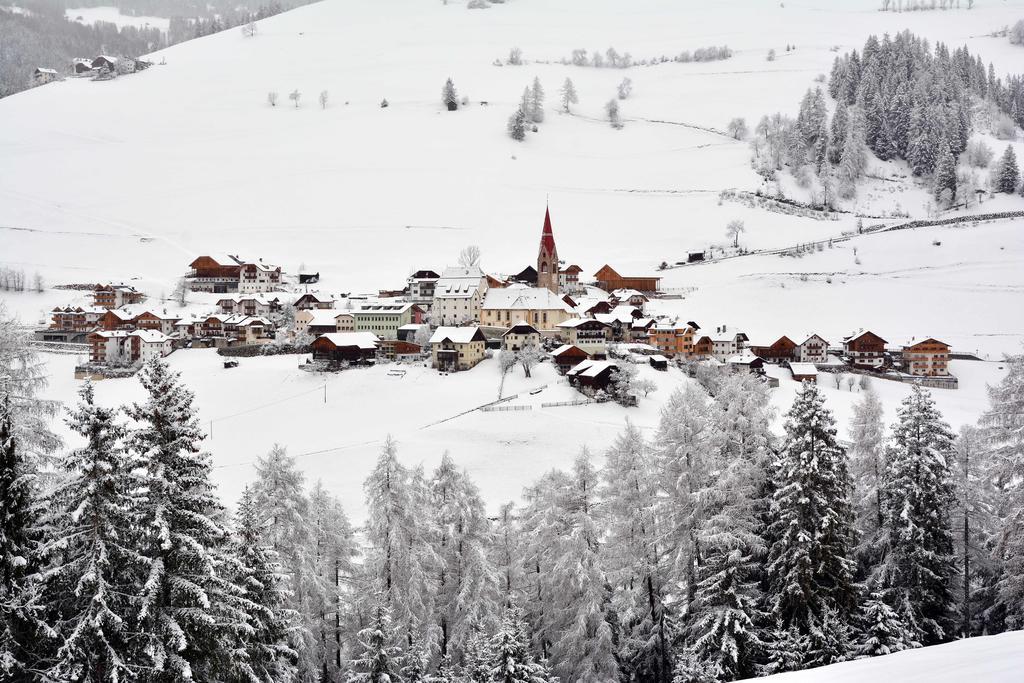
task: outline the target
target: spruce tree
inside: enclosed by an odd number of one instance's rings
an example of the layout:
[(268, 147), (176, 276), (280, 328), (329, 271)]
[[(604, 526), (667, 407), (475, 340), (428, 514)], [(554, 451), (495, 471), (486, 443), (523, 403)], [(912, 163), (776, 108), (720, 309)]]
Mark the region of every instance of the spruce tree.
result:
[(994, 182), (996, 191), (1001, 193), (1012, 194), (1016, 191), (1020, 175), (1017, 159), (1012, 145), (1008, 145), (999, 162), (995, 176)]
[(944, 193), (948, 192), (948, 198), (951, 203), (956, 199), (957, 185), (956, 160), (947, 141), (944, 137), (939, 144), (937, 161), (934, 176), (934, 185), (933, 190), (936, 200), (943, 200)]
[(204, 437), (193, 408), (193, 396), (161, 358), (148, 362), (138, 376), (147, 394), (146, 401), (129, 406), (126, 413), (137, 425), (130, 431), (128, 441), (132, 455), (142, 463), (145, 493), (138, 528), (146, 530), (139, 548), (148, 565), (148, 573), (140, 599), (139, 628), (143, 639), (142, 650), (150, 668), (147, 679), (154, 682), (204, 680), (224, 675), (230, 670), (238, 612), (231, 612), (238, 589), (227, 581), (221, 554), (225, 549), (227, 535), (219, 520), (223, 510), (210, 482), (210, 457), (199, 448)]
[(457, 109), (459, 104), (456, 90), (452, 79), (448, 78), (442, 90), (442, 102), (450, 112)]
[(854, 497), (860, 541), (858, 556), (865, 571), (875, 563), (880, 553), (879, 536), (883, 523), (883, 481), (885, 470), (883, 408), (877, 394), (869, 388), (862, 393), (862, 398), (853, 405), (853, 413), (849, 424), (850, 462), (854, 480)]
[(815, 384), (804, 384), (787, 415), (785, 443), (772, 466), (772, 478), (776, 486), (771, 506), (771, 521), (767, 533), (770, 544), (768, 567), (769, 587), (768, 607), (774, 619), (808, 637), (808, 646), (802, 657), (801, 668), (828, 664), (842, 659), (848, 652), (848, 623), (856, 605), (852, 552), (855, 536), (849, 499), (852, 487), (845, 450), (837, 443), (833, 418)]
[(910, 395), (902, 402), (887, 455), (885, 511), (883, 533), (887, 540), (885, 556), (876, 577), (887, 603), (897, 612), (917, 641), (925, 646), (949, 640), (955, 633), (955, 610), (953, 586), (956, 571), (950, 517), (953, 495), (949, 464), (952, 457), (953, 435), (937, 409), (929, 392), (915, 384)]
[(520, 141), (524, 140), (526, 135), (526, 116), (522, 108), (518, 108), (515, 112), (509, 119), (507, 126), (507, 130), (509, 135), (513, 140)]
[(541, 123), (544, 119), (544, 101), (545, 93), (538, 77), (535, 77), (530, 91), (528, 116), (531, 121), (535, 123)]
[(79, 391), (80, 403), (66, 421), (72, 430), (86, 440), (82, 447), (71, 451), (60, 462), (66, 477), (47, 500), (51, 537), (44, 550), (52, 569), (46, 572), (45, 596), (49, 620), (56, 625), (61, 644), (49, 671), (57, 680), (102, 681), (131, 678), (141, 671), (135, 648), (135, 622), (146, 565), (138, 550), (140, 532), (137, 519), (142, 498), (132, 462), (124, 449), (125, 428), (117, 422), (118, 411), (95, 405), (93, 385), (87, 381)]
[(885, 601), (879, 593), (873, 593), (864, 603), (862, 613), (859, 617), (858, 639), (855, 645), (855, 653), (857, 657), (870, 657), (879, 656), (914, 648), (920, 646), (901, 618)]
[(491, 669), (491, 680), (495, 683), (556, 683), (558, 679), (552, 676), (545, 665), (535, 660), (529, 649), (530, 638), (520, 609), (514, 604), (505, 609), (499, 630), (492, 639), (492, 646), (493, 657)]
[(829, 144), (828, 146), (829, 162), (833, 164), (839, 164), (841, 160), (842, 152), (846, 143), (849, 115), (848, 107), (840, 103), (837, 107), (832, 119)]
[(386, 594), (378, 590), (373, 597), (373, 605), (369, 624), (359, 632), (357, 637), (360, 649), (359, 656), (352, 661), (355, 671), (348, 679), (349, 683), (391, 683), (402, 680), (399, 676), (399, 664), (402, 658), (401, 649), (392, 644), (398, 639), (391, 622), (391, 612)]

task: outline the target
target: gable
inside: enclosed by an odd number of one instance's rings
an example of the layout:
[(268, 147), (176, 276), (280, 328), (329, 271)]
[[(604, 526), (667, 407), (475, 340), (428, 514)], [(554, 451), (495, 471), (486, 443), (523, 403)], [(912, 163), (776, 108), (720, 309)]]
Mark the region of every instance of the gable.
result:
[(606, 264), (594, 275), (595, 279), (602, 281), (613, 280), (621, 280), (622, 278), (611, 266)]

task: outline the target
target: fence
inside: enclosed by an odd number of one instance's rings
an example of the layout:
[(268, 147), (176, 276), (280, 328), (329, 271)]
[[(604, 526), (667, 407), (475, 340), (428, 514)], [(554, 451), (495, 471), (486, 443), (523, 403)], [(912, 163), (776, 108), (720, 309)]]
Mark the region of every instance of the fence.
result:
[(490, 406), (484, 406), (480, 408), (480, 412), (495, 412), (518, 411), (527, 411), (532, 410), (532, 405), (492, 405)]
[(90, 345), (86, 344), (69, 342), (43, 341), (34, 340), (30, 342), (32, 346), (40, 351), (44, 352), (64, 354), (83, 354), (88, 355), (90, 352)]
[(580, 399), (571, 401), (553, 402), (541, 403), (542, 408), (585, 405), (598, 402), (591, 399)]

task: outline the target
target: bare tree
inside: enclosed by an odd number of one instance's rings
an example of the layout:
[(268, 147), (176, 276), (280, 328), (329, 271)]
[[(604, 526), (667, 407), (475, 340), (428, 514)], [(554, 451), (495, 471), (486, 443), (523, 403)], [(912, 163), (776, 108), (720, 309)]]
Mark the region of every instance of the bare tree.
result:
[(296, 89), (289, 94), (289, 99), (295, 103), (295, 107), (298, 109), (301, 97), (301, 93)]
[(508, 64), (513, 65), (522, 65), (522, 50), (518, 47), (512, 47), (510, 51), (508, 59)]
[(45, 290), (44, 284), (44, 280), (39, 272), (35, 272), (34, 277), (33, 284), (33, 288), (37, 293), (41, 293)]
[(524, 373), (527, 378), (531, 377), (531, 369), (540, 363), (543, 358), (543, 353), (535, 344), (526, 344), (517, 354), (519, 364), (523, 367)]
[(726, 235), (733, 240), (733, 246), (738, 249), (738, 240), (741, 233), (745, 232), (745, 227), (744, 222), (738, 219), (734, 219), (727, 224)]
[(276, 106), (278, 99), (278, 93), (274, 91), (269, 91), (267, 97), (268, 103), (272, 106)]
[(745, 119), (741, 117), (731, 119), (727, 127), (727, 131), (731, 137), (737, 140), (742, 140), (746, 138), (749, 132)]
[(178, 279), (178, 280), (172, 293), (172, 300), (178, 303), (182, 307), (186, 306), (188, 294), (190, 290), (188, 278), (182, 277)]
[(253, 21), (249, 21), (243, 25), (241, 30), (244, 37), (254, 37), (257, 33), (257, 24)]
[(460, 253), (458, 259), (459, 265), (468, 268), (480, 265), (481, 251), (478, 245), (467, 245)]
[(322, 109), (326, 109), (328, 101), (328, 90), (322, 90), (319, 96), (319, 102)]

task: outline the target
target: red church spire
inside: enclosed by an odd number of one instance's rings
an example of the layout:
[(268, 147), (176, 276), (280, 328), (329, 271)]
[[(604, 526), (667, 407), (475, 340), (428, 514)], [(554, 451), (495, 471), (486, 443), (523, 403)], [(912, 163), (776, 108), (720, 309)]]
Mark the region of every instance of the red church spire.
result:
[(541, 240), (541, 249), (550, 254), (555, 251), (555, 245), (549, 210), (546, 206), (545, 216)]

